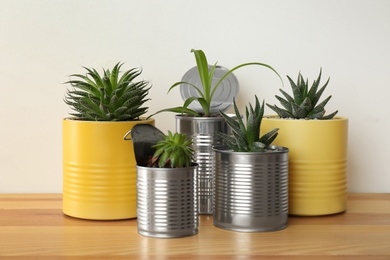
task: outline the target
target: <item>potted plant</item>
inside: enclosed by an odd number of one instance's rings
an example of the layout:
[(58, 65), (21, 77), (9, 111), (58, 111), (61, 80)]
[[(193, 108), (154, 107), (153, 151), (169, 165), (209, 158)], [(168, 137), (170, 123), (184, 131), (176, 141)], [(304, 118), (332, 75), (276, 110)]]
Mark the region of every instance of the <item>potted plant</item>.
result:
[(296, 83), (287, 75), (292, 89), (292, 96), (281, 89), (282, 96), (275, 95), (281, 104), (281, 108), (275, 105), (266, 104), (276, 112), (278, 116), (268, 116), (263, 119), (262, 132), (277, 127), (281, 129), (275, 144), (289, 147), (290, 153), (289, 204), (289, 213), (293, 215), (302, 215), (306, 216), (325, 215), (343, 212), (346, 208), (346, 178), (347, 156), (348, 126), (348, 120), (344, 117), (336, 117), (337, 111), (326, 115), (325, 106), (331, 98), (330, 95), (320, 103), (320, 99), (329, 82), (329, 78), (321, 88), (320, 83), (322, 71), (321, 69), (318, 77), (309, 88), (308, 80), (305, 81), (300, 72)]
[[(177, 133), (173, 134), (169, 131), (167, 135), (161, 134), (161, 139), (154, 145), (149, 141), (155, 137), (145, 137), (145, 143), (143, 144), (138, 142), (138, 148), (144, 147), (148, 148), (139, 150), (144, 158), (149, 158), (146, 164), (142, 165), (146, 160), (137, 161), (137, 215), (138, 231), (141, 235), (162, 238), (174, 238), (195, 235), (198, 231), (197, 188), (197, 164), (192, 162), (193, 158), (192, 140), (184, 134)], [(132, 133), (132, 137), (135, 145), (135, 134), (140, 133), (142, 136), (145, 132), (136, 130), (138, 126), (134, 126)], [(144, 131), (148, 133), (152, 133), (154, 131)], [(146, 151), (151, 154), (145, 154)]]
[[(198, 173), (199, 177), (198, 193), (199, 199), (199, 214), (212, 214), (213, 210), (213, 164), (214, 160), (212, 146), (223, 144), (223, 140), (215, 134), (218, 132), (229, 134), (230, 131), (225, 121), (219, 114), (220, 107), (224, 110), (228, 109), (235, 95), (238, 91), (237, 81), (232, 72), (242, 67), (255, 65), (265, 67), (273, 71), (280, 77), (278, 73), (270, 66), (266, 64), (257, 62), (252, 62), (241, 64), (229, 70), (215, 64), (209, 66), (205, 53), (201, 50), (196, 50), (192, 49), (191, 52), (195, 55), (196, 66), (189, 71), (195, 69), (196, 75), (190, 75), (189, 80), (195, 78), (200, 80), (188, 81), (180, 81), (173, 84), (168, 91), (169, 92), (178, 86), (184, 87), (188, 90), (182, 95), (185, 100), (182, 106), (163, 109), (157, 112), (158, 113), (167, 111), (177, 113), (176, 118), (176, 131), (180, 133), (184, 133), (193, 138), (193, 147), (195, 151), (195, 160), (199, 165)], [(228, 93), (230, 94), (221, 101), (216, 101), (216, 93)], [(224, 89), (224, 81), (231, 77), (228, 81), (234, 83), (228, 84), (228, 89)], [(187, 79), (185, 74), (183, 80)]]
[(274, 231), (287, 228), (288, 216), (288, 147), (270, 146), (277, 136), (279, 129), (275, 128), (263, 135), (260, 134), (260, 128), (264, 111), (264, 100), (261, 106), (257, 97), (254, 109), (250, 103), (246, 109), (245, 124), (234, 101), (236, 117), (232, 118), (221, 111), (221, 114), (231, 128), (233, 133), (232, 137), (221, 132), (219, 135), (226, 140), (227, 146), (214, 146), (215, 160), (215, 205), (213, 217), (215, 226), (229, 230), (246, 232), (269, 231)]
[(154, 119), (146, 119), (141, 116), (147, 112), (148, 108), (144, 106), (150, 88), (148, 82), (143, 80), (137, 81), (136, 78), (141, 74), (141, 70), (134, 68), (121, 73), (122, 64), (118, 63), (111, 70), (107, 70), (101, 75), (94, 68), (86, 68), (86, 75), (76, 74), (71, 75), (71, 79), (67, 82), (71, 87), (67, 89), (64, 101), (73, 111), (70, 117), (63, 119), (62, 123), (63, 137), (63, 211), (66, 215), (86, 219), (108, 220), (132, 218), (136, 217), (136, 169), (132, 143), (123, 141), (122, 136), (136, 124), (154, 124)]

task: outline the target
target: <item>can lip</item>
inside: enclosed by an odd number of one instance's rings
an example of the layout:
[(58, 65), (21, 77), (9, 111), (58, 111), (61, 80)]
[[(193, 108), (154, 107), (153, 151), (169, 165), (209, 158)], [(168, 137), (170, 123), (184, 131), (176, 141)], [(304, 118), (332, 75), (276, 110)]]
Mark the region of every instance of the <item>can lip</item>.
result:
[(264, 115), (263, 119), (269, 120), (282, 121), (291, 121), (300, 123), (305, 122), (315, 122), (320, 124), (321, 123), (331, 122), (344, 121), (348, 121), (348, 117), (342, 116), (335, 116), (334, 118), (325, 120), (311, 119), (301, 119), (285, 118), (281, 118), (277, 115)]
[[(204, 121), (225, 121), (225, 119), (221, 116), (220, 115), (216, 116), (204, 117), (199, 117), (190, 115), (182, 114), (177, 114), (174, 116), (178, 119), (185, 120), (193, 121), (191, 120)], [(235, 114), (226, 114), (231, 117), (235, 117)]]
[(251, 155), (255, 155), (260, 154), (264, 155), (269, 154), (282, 154), (287, 153), (289, 152), (289, 148), (281, 146), (277, 146), (273, 145), (269, 146), (267, 150), (264, 152), (236, 152), (231, 149), (226, 145), (219, 145), (211, 147), (213, 150), (221, 153), (232, 154), (245, 155), (243, 154)]
[(76, 117), (72, 116), (68, 116), (70, 117), (66, 117), (62, 118), (62, 121), (71, 122), (75, 122), (89, 124), (125, 124), (130, 122), (131, 123), (141, 123), (143, 124), (153, 122), (156, 120), (154, 118), (140, 117), (139, 119), (124, 121), (100, 121), (86, 120), (80, 119)]
[(192, 162), (191, 166), (187, 167), (179, 168), (161, 168), (153, 167), (149, 167), (142, 165), (136, 165), (137, 168), (146, 169), (152, 169), (156, 171), (165, 171), (163, 172), (170, 171), (174, 171), (190, 169), (189, 170), (196, 168), (198, 168), (199, 164), (194, 162)]

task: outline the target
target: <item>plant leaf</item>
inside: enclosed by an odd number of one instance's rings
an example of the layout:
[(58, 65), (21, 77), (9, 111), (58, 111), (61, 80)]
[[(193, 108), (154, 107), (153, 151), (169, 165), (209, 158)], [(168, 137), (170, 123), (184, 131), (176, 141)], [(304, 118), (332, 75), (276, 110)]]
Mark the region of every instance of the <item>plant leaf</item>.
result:
[(205, 93), (210, 93), (210, 85), (208, 68), (208, 64), (207, 59), (203, 51), (202, 50), (198, 50), (192, 49), (191, 52), (194, 53), (198, 70), (200, 79)]

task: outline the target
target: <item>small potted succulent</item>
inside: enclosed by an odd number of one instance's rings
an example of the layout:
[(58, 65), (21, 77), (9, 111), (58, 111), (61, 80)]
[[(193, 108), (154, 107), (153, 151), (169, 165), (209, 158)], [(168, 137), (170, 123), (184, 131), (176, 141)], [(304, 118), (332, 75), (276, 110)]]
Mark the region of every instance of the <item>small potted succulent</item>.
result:
[(94, 68), (86, 68), (86, 75), (78, 74), (73, 74), (68, 82), (71, 86), (67, 90), (64, 101), (73, 111), (68, 118), (64, 118), (62, 122), (63, 164), (63, 211), (66, 215), (86, 219), (106, 220), (136, 218), (136, 165), (132, 143), (123, 141), (123, 135), (136, 124), (154, 124), (154, 119), (148, 119), (141, 117), (146, 113), (148, 108), (144, 106), (150, 87), (147, 81), (136, 79), (141, 74), (141, 70), (134, 68), (122, 73), (120, 70), (123, 64), (119, 63), (110, 70), (105, 70), (101, 76)]
[[(192, 162), (193, 158), (192, 140), (184, 134), (176, 133), (172, 134), (169, 130), (167, 135), (161, 134), (161, 138), (157, 143), (153, 145), (149, 142), (140, 146), (151, 147), (152, 149), (143, 150), (152, 153), (141, 155), (148, 159), (146, 165), (142, 165), (143, 161), (137, 164), (137, 215), (138, 231), (141, 235), (160, 238), (173, 238), (189, 236), (197, 234), (198, 230), (197, 189), (197, 164)], [(138, 131), (136, 126), (132, 135), (133, 139), (137, 132), (142, 134), (146, 131)], [(145, 140), (150, 139), (146, 136)]]
[(293, 215), (300, 215), (309, 216), (335, 214), (346, 210), (346, 176), (347, 158), (348, 124), (347, 118), (335, 116), (338, 111), (326, 114), (325, 106), (331, 98), (330, 95), (320, 103), (320, 99), (329, 82), (329, 78), (324, 85), (320, 86), (322, 70), (321, 69), (318, 78), (309, 86), (308, 80), (304, 80), (303, 76), (299, 73), (296, 83), (288, 75), (287, 77), (291, 85), (292, 91), (292, 96), (281, 89), (282, 96), (275, 95), (280, 102), (281, 107), (275, 105), (267, 104), (277, 115), (267, 116), (263, 119), (262, 132), (277, 127), (281, 129), (275, 144), (289, 147), (290, 151), (289, 208), (289, 213)]
[(274, 231), (287, 228), (288, 216), (288, 148), (271, 145), (277, 136), (279, 129), (275, 128), (263, 135), (260, 134), (260, 128), (264, 112), (264, 101), (261, 105), (257, 97), (255, 107), (250, 104), (246, 107), (245, 124), (234, 101), (236, 117), (232, 118), (221, 111), (221, 114), (231, 128), (233, 133), (232, 137), (221, 132), (219, 135), (226, 140), (227, 146), (217, 146), (213, 148), (215, 155), (215, 206), (213, 216), (214, 225), (220, 228), (236, 231), (247, 232)]
[(176, 131), (180, 133), (184, 133), (193, 138), (193, 147), (195, 151), (195, 160), (199, 165), (199, 183), (198, 187), (199, 191), (199, 214), (212, 214), (213, 210), (213, 188), (212, 184), (214, 176), (213, 171), (213, 155), (212, 146), (223, 144), (223, 140), (215, 134), (219, 132), (228, 134), (230, 131), (224, 119), (219, 115), (219, 110), (227, 110), (231, 105), (233, 99), (238, 92), (238, 82), (233, 73), (237, 69), (247, 66), (259, 66), (267, 68), (271, 70), (281, 79), (278, 73), (270, 66), (266, 64), (257, 62), (251, 62), (238, 65), (229, 70), (216, 64), (209, 66), (205, 53), (201, 50), (196, 50), (192, 49), (191, 52), (195, 55), (196, 66), (190, 70), (184, 75), (183, 80), (175, 83), (169, 88), (168, 92), (180, 85), (182, 92), (182, 96), (185, 100), (182, 106), (163, 109), (155, 113), (166, 112), (172, 112), (177, 113), (176, 118)]

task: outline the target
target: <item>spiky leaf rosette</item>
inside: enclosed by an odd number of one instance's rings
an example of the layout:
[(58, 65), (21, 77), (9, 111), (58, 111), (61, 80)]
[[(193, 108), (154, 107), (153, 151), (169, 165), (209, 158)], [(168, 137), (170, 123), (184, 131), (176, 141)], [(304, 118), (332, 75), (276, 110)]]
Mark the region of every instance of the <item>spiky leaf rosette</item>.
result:
[(288, 75), (287, 77), (290, 83), (293, 93), (293, 97), (281, 89), (280, 90), (284, 97), (279, 96), (277, 95), (275, 96), (279, 101), (283, 108), (273, 105), (267, 104), (267, 106), (273, 110), (282, 118), (307, 119), (331, 119), (339, 112), (337, 111), (327, 115), (324, 114), (326, 113), (325, 106), (331, 98), (331, 96), (328, 97), (320, 103), (318, 105), (320, 98), (329, 83), (330, 77), (327, 81), (319, 90), (319, 86), (322, 72), (321, 68), (318, 78), (312, 84), (309, 89), (308, 80), (305, 81), (300, 72), (296, 84)]
[(170, 168), (178, 168), (187, 167), (191, 166), (192, 161), (194, 152), (192, 148), (192, 138), (187, 139), (187, 135), (178, 133), (172, 134), (172, 132), (168, 130), (168, 135), (164, 135), (162, 140), (152, 147), (156, 149), (156, 150), (148, 165), (149, 167)]
[(272, 130), (260, 137), (260, 128), (264, 112), (264, 100), (261, 106), (257, 96), (255, 96), (256, 102), (254, 109), (250, 102), (246, 109), (246, 126), (239, 112), (234, 98), (233, 102), (233, 106), (235, 111), (236, 117), (235, 119), (220, 111), (220, 113), (224, 118), (227, 123), (231, 128), (234, 136), (232, 136), (222, 133), (217, 134), (224, 139), (226, 144), (235, 152), (262, 152), (266, 150), (270, 144), (274, 141), (277, 136), (278, 129), (276, 128)]
[(73, 88), (67, 90), (66, 95), (64, 100), (66, 104), (70, 106), (75, 112), (69, 114), (83, 120), (94, 121), (127, 121), (136, 120), (147, 112), (148, 107), (143, 107), (144, 103), (149, 100), (146, 97), (150, 88), (148, 82), (143, 80), (139, 81), (134, 81), (142, 72), (140, 69), (134, 68), (124, 72), (121, 74), (120, 69), (123, 63), (117, 63), (112, 70), (104, 70), (104, 74), (100, 75), (95, 69), (83, 67), (87, 70), (86, 75), (76, 74), (71, 75), (71, 80), (67, 81)]

